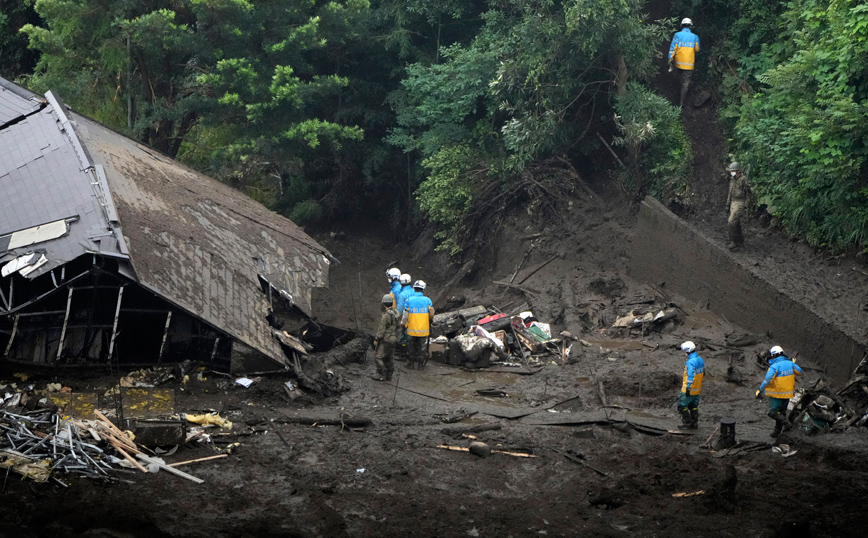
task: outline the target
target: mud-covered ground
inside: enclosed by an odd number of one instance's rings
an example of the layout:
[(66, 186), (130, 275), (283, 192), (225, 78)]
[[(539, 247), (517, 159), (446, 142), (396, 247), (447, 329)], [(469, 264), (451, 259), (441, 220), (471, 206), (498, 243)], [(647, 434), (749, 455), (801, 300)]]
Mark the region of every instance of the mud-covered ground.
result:
[[(681, 298), (671, 298), (683, 309), (674, 325), (645, 333), (609, 328), (617, 316), (661, 305), (653, 290), (625, 276), (632, 215), (630, 207), (573, 199), (557, 209), (572, 217), (546, 226), (532, 214), (501, 231), (491, 252), (479, 253), (483, 268), (449, 292), (464, 295), (468, 304), (486, 304), (509, 312), (526, 302), (541, 320), (551, 322), (555, 333), (568, 330), (589, 345), (574, 342), (569, 358), (547, 355), (532, 375), (486, 371), (466, 371), (432, 362), (422, 371), (408, 370), (399, 361), (394, 384), (373, 381), (371, 362), (329, 366), (349, 390), (337, 397), (287, 399), (281, 385), (289, 376), (264, 377), (246, 389), (210, 372), (182, 387), (175, 383), (177, 411), (216, 409), (236, 424), (224, 441), (241, 443), (229, 458), (189, 465), (184, 470), (205, 480), (201, 486), (168, 474), (120, 474), (121, 481), (110, 485), (75, 479), (65, 489), (55, 484), (35, 485), (10, 475), (0, 496), (0, 536), (409, 536), (738, 536), (788, 537), (861, 536), (868, 532), (862, 508), (868, 489), (864, 428), (807, 439), (793, 429), (778, 440), (798, 452), (787, 459), (772, 451), (764, 403), (751, 397), (765, 372), (754, 355), (772, 342), (740, 347), (725, 344), (739, 329)], [(432, 295), (450, 276), (434, 258), (418, 258), (374, 234), (320, 239), (343, 262), (332, 270), (331, 289), (317, 296), (321, 321), (371, 332), (377, 319), (376, 305), (385, 285), (383, 269), (394, 264), (429, 282)], [(709, 369), (702, 396), (700, 429), (678, 432), (674, 406), (684, 360), (676, 345), (687, 338), (708, 343), (699, 347)], [(728, 456), (703, 447), (722, 417), (736, 417), (738, 439), (753, 442), (751, 450)], [(525, 457), (496, 453), (485, 459), (436, 445), (467, 447), (472, 440), (456, 429), (476, 426), (498, 427), (473, 434), (496, 450), (533, 455)], [(114, 377), (65, 380), (76, 391), (108, 389)], [(170, 463), (213, 454), (203, 445), (191, 445), (166, 458)], [(372, 425), (357, 429), (313, 423), (339, 419), (370, 418)], [(490, 282), (509, 278), (524, 258), (516, 278), (529, 292), (509, 291)], [(454, 425), (442, 422), (441, 416), (477, 412)], [(507, 397), (482, 397), (476, 389), (501, 389)], [(818, 372), (808, 368), (800, 386), (812, 386)], [(553, 255), (559, 258), (523, 280)], [(672, 495), (704, 492), (687, 498)]]
[[(670, 298), (682, 309), (674, 325), (645, 333), (610, 329), (618, 316), (662, 306), (658, 293), (626, 276), (636, 209), (617, 192), (606, 192), (600, 182), (591, 184), (601, 196), (561, 200), (556, 215), (538, 209), (522, 211), (478, 252), (468, 254), (478, 262), (466, 277), (443, 289), (458, 270), (443, 257), (429, 255), (431, 243), (423, 238), (410, 245), (391, 230), (371, 225), (339, 228), (316, 236), (342, 263), (331, 268), (330, 289), (314, 293), (314, 307), (320, 322), (367, 333), (376, 327), (379, 299), (386, 290), (384, 270), (392, 265), (428, 282), (431, 296), (463, 296), (467, 305), (482, 304), (508, 313), (526, 305), (557, 334), (565, 329), (588, 344), (573, 342), (569, 358), (547, 355), (529, 376), (499, 371), (467, 371), (432, 362), (422, 371), (408, 370), (399, 361), (394, 383), (374, 382), (372, 362), (333, 363), (336, 352), (308, 359), (327, 365), (347, 390), (338, 396), (288, 399), (282, 387), (290, 374), (262, 377), (247, 390), (225, 377), (207, 372), (183, 386), (171, 380), (179, 413), (213, 409), (236, 424), (218, 446), (241, 443), (228, 458), (189, 465), (184, 470), (205, 480), (201, 486), (168, 474), (119, 473), (116, 484), (72, 479), (66, 489), (56, 484), (37, 485), (10, 474), (0, 491), (0, 536), (169, 537), (302, 536), (306, 537), (409, 536), (620, 536), (847, 537), (868, 535), (863, 503), (868, 493), (865, 428), (808, 438), (793, 429), (776, 441), (797, 452), (786, 459), (772, 450), (772, 422), (753, 395), (765, 372), (755, 354), (774, 344), (755, 334), (755, 344), (739, 347), (726, 342), (743, 330), (680, 297)], [(736, 255), (762, 269), (770, 280), (864, 339), (866, 270), (852, 258), (831, 258), (792, 241), (754, 217), (746, 225), (747, 247)], [(713, 101), (701, 108), (688, 108), (683, 115), (695, 149), (694, 202), (682, 214), (714, 239), (724, 242), (726, 139), (716, 125)], [(698, 342), (708, 370), (702, 394), (700, 429), (680, 432), (674, 407), (685, 357), (676, 347), (687, 338)], [(722, 417), (736, 418), (738, 436), (751, 449), (730, 455), (704, 447)], [(76, 391), (106, 392), (118, 379), (105, 376), (59, 379)], [(535, 457), (496, 453), (485, 459), (436, 445), (468, 447), (470, 435), (496, 449)], [(215, 453), (202, 444), (182, 445), (168, 462), (205, 457)], [(355, 429), (320, 422), (370, 418), (370, 426)], [(818, 382), (816, 365), (806, 364), (801, 388)], [(493, 284), (513, 276), (526, 293)], [(502, 389), (505, 398), (479, 396), (477, 389)], [(448, 425), (440, 417), (474, 413), (470, 418)], [(462, 436), (460, 429), (475, 427), (485, 430)], [(35, 378), (37, 385), (56, 379)]]

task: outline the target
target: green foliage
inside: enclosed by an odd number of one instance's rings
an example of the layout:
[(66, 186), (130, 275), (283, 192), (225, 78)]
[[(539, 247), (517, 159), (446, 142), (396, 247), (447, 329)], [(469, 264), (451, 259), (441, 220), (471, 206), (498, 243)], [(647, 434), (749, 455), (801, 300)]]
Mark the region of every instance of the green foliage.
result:
[(763, 55), (777, 66), (756, 77), (757, 93), (745, 95), (740, 106), (735, 133), (743, 161), (751, 164), (754, 191), (786, 228), (815, 245), (841, 249), (868, 246), (868, 189), (865, 184), (868, 173), (868, 20), (868, 7), (854, 0), (796, 0), (784, 12), (780, 47), (765, 47)]
[(691, 145), (681, 121), (681, 111), (664, 98), (636, 83), (631, 83), (626, 93), (615, 102), (616, 120), (622, 136), (615, 139), (615, 144), (625, 147), (628, 151), (630, 168), (621, 174), (621, 179), (629, 189), (649, 193), (667, 203), (674, 201), (685, 201), (689, 193), (690, 172), (693, 159)]
[(27, 24), (39, 24), (39, 17), (33, 6), (33, 0), (0, 0), (0, 76), (10, 79), (29, 73), (35, 67), (38, 55), (27, 47), (28, 42), (26, 36), (19, 33), (20, 28)]
[(419, 62), (408, 67), (402, 90), (391, 95), (391, 103), (396, 107), (398, 127), (392, 130), (388, 140), (406, 152), (420, 152), (426, 159), (421, 162), (428, 175), (417, 192), (421, 207), (438, 226), (446, 249), (456, 253), (465, 217), (486, 200), (477, 194), (496, 187), (500, 193), (521, 190), (527, 174), (548, 174), (534, 163), (551, 162), (566, 155), (582, 144), (591, 125), (597, 121), (602, 110), (608, 110), (611, 89), (629, 80), (646, 80), (654, 71), (653, 61), (662, 33), (661, 27), (644, 21), (642, 0), (570, 0), (558, 3), (547, 0), (492, 0), (482, 18), (484, 25), (470, 44), (442, 48), (442, 64)]
[(422, 210), (439, 229), (435, 237), (442, 241), (436, 250), (446, 251), (453, 255), (461, 251), (468, 230), (465, 225), (467, 214), (473, 206), (474, 199), (475, 175), (484, 175), (485, 169), (473, 169), (482, 160), (468, 147), (463, 145), (445, 146), (422, 163), (429, 172), (428, 176), (416, 193)]

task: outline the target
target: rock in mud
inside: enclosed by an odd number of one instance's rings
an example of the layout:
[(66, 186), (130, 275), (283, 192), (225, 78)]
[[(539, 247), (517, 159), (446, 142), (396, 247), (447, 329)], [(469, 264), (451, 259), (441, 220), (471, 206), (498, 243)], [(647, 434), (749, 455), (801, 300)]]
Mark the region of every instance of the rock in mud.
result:
[(472, 442), (469, 448), (470, 453), (482, 458), (488, 458), (491, 454), (491, 449), (486, 443), (476, 441)]
[(697, 108), (701, 107), (710, 99), (711, 95), (710, 91), (704, 90), (697, 95), (693, 101), (693, 106)]

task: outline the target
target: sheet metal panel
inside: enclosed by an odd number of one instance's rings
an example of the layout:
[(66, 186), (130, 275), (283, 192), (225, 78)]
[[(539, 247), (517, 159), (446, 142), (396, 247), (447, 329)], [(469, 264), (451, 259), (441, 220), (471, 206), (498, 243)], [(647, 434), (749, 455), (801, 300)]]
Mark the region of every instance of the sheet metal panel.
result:
[(283, 354), (265, 319), (270, 304), (259, 286), (258, 274), (265, 272), (270, 282), (287, 290), (301, 311), (311, 314), (311, 288), (327, 285), (330, 254), (292, 222), (273, 212), (234, 189), (198, 173), (84, 117), (72, 114), (70, 118), (88, 131), (86, 146), (94, 163), (103, 166), (116, 211), (127, 239), (131, 262), (140, 283), (177, 305), (260, 352), (282, 361)]

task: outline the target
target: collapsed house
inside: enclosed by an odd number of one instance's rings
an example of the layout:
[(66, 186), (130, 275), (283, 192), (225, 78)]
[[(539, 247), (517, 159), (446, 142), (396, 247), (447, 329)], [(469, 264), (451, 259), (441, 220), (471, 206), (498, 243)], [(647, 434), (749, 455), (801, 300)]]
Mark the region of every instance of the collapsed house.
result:
[(311, 317), (311, 289), (326, 286), (332, 256), (295, 224), (235, 190), (189, 168), (68, 109), (52, 91), (41, 96), (0, 78), (0, 252), (0, 362), (52, 366), (79, 365), (128, 366), (194, 360), (224, 371), (263, 371), (284, 369), (289, 363), (284, 349), (298, 344), (284, 332), (274, 330), (275, 316), (297, 328)]

